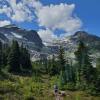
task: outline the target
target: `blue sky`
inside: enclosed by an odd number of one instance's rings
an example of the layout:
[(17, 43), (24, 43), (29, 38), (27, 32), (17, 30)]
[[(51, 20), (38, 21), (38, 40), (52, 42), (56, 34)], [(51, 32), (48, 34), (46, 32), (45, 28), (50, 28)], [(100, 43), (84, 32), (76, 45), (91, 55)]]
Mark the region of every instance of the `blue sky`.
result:
[(100, 36), (100, 0), (40, 0), (46, 5), (51, 4), (55, 4), (66, 3), (70, 4), (74, 3), (76, 5), (75, 9), (74, 13), (75, 12), (82, 21), (83, 22), (83, 26), (82, 29), (89, 32), (90, 33)]
[[(33, 6), (29, 7), (29, 6), (30, 4), (26, 6), (25, 3), (31, 3), (29, 2), (25, 2), (25, 0), (16, 0), (18, 1), (18, 2), (15, 0), (0, 0), (0, 25), (1, 27), (4, 21), (5, 23), (6, 24), (15, 24), (23, 28), (30, 29), (38, 30), (40, 35), (42, 38), (46, 38), (46, 36), (55, 37), (56, 39), (56, 35), (58, 36), (64, 34), (70, 34), (74, 32), (79, 30), (83, 30), (96, 35), (100, 36), (100, 27), (99, 29), (100, 23), (100, 0), (42, 0), (38, 1), (32, 0), (31, 1), (36, 3), (36, 6), (35, 3), (33, 8)], [(29, 11), (24, 10), (21, 11), (23, 5), (25, 6), (24, 9), (28, 6), (29, 8)], [(65, 22), (70, 24), (69, 25), (68, 27), (61, 18), (65, 19)], [(64, 17), (60, 17), (61, 15), (58, 13), (67, 13), (64, 15), (62, 15)], [(59, 18), (57, 16), (57, 22), (55, 16), (52, 16), (55, 14), (59, 16)], [(67, 20), (68, 18), (72, 20), (70, 22), (66, 22), (69, 20)], [(44, 18), (48, 18), (45, 22)], [(23, 16), (17, 16), (18, 14)], [(52, 4), (54, 6), (49, 6)], [(24, 3), (21, 2), (24, 1)], [(18, 3), (20, 4), (18, 5), (17, 5)], [(6, 7), (3, 6), (6, 5)], [(58, 25), (58, 26), (56, 25), (57, 23)], [(73, 26), (73, 27), (71, 26), (72, 24)], [(16, 6), (12, 6), (13, 5), (14, 5)], [(13, 3), (11, 2), (13, 1)], [(14, 4), (16, 3), (16, 5)], [(62, 2), (62, 6), (61, 4)], [(6, 10), (4, 10), (5, 8)], [(12, 9), (10, 10), (8, 9)], [(7, 12), (5, 11), (7, 10)], [(25, 11), (25, 13), (23, 12)], [(55, 13), (56, 11), (57, 13)], [(65, 26), (63, 25), (65, 24)], [(76, 27), (75, 25), (76, 23)], [(26, 0), (27, 1), (29, 0)], [(67, 6), (68, 5), (70, 6)], [(13, 9), (13, 12), (12, 10)], [(60, 10), (61, 9), (63, 10)], [(52, 11), (53, 10), (55, 11)], [(8, 13), (9, 12), (11, 13)], [(51, 15), (51, 18), (50, 17)], [(55, 21), (55, 24), (54, 22)]]

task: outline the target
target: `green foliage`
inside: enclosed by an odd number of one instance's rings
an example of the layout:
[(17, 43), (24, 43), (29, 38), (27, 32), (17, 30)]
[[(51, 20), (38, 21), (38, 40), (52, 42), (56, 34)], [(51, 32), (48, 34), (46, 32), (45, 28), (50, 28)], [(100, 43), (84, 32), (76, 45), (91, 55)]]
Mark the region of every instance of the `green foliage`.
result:
[(64, 55), (64, 51), (63, 47), (60, 46), (58, 59), (59, 63), (59, 73), (60, 71), (59, 80), (59, 84), (61, 89), (63, 89), (63, 87), (66, 83), (66, 78), (67, 80), (66, 75), (65, 69), (66, 71), (65, 67), (66, 63)]
[(77, 62), (77, 63), (74, 67), (68, 58), (67, 63), (64, 59), (64, 52), (62, 48), (60, 48), (59, 59), (60, 64), (59, 64), (61, 68), (64, 68), (59, 71), (61, 71), (59, 77), (59, 83), (60, 89), (64, 90), (68, 89), (69, 90), (76, 90), (76, 89), (80, 90), (84, 90), (91, 91), (88, 93), (92, 94), (96, 94), (100, 93), (99, 88), (100, 88), (98, 84), (100, 84), (99, 81), (100, 83), (99, 76), (99, 72), (96, 70), (99, 70), (99, 63), (97, 68), (93, 68), (92, 63), (91, 65), (92, 60), (91, 60), (89, 51), (87, 47), (81, 40), (79, 43), (79, 45), (77, 51), (75, 53), (76, 58)]
[(99, 74), (96, 81), (95, 82), (95, 91), (100, 94), (100, 74)]
[(92, 84), (90, 84), (88, 91), (89, 94), (96, 96), (100, 95), (100, 76), (98, 74), (98, 76), (94, 83)]
[(24, 47), (23, 48), (23, 44), (20, 48), (20, 62), (21, 70), (26, 73), (28, 72), (32, 72), (32, 67), (30, 59), (30, 54), (29, 54), (27, 49)]
[(66, 90), (65, 91), (67, 90), (74, 91), (76, 90), (75, 83), (70, 82), (62, 86), (60, 86), (61, 91), (62, 90)]
[(51, 61), (50, 59), (48, 63), (50, 68), (49, 70), (49, 74), (52, 76), (60, 74), (59, 73), (59, 66), (58, 68), (59, 64), (58, 66), (58, 61), (55, 60), (55, 57), (54, 54)]
[(78, 49), (75, 53), (76, 58), (78, 63), (77, 72), (76, 71), (77, 75), (77, 78), (76, 78), (79, 85), (81, 85), (83, 82), (83, 86), (87, 84), (87, 85), (91, 83), (93, 81), (95, 72), (94, 73), (94, 69), (91, 64), (91, 59), (90, 58), (88, 49), (82, 41), (80, 41), (78, 48)]
[(74, 68), (72, 66), (69, 62), (68, 60), (65, 67), (65, 77), (66, 83), (73, 82), (74, 84), (75, 80), (75, 75)]
[(8, 60), (7, 62), (8, 59), (7, 59), (10, 52), (10, 48), (8, 44), (3, 44), (3, 54), (2, 52), (3, 56), (3, 67), (6, 67), (7, 65)]
[(9, 72), (17, 73), (16, 74), (20, 73), (27, 74), (31, 74), (32, 72), (32, 67), (30, 59), (30, 54), (29, 54), (27, 49), (25, 47), (24, 48), (22, 44), (21, 48), (18, 43), (18, 42), (13, 40), (12, 44), (10, 48), (10, 51), (8, 57), (8, 66), (9, 70), (8, 68)]
[(10, 52), (8, 58), (8, 59), (9, 72), (16, 72), (17, 73), (21, 71), (20, 66), (20, 52), (18, 42), (13, 40), (13, 41)]
[[(8, 46), (1, 43), (0, 46), (0, 69), (2, 69), (0, 72), (0, 82), (0, 97), (2, 94), (2, 97), (6, 100), (5, 98), (10, 98), (10, 100), (34, 100), (34, 99), (39, 100), (49, 100), (54, 99), (54, 96), (50, 93), (52, 90), (54, 84), (58, 84), (59, 89), (62, 90), (72, 90), (70, 91), (79, 90), (84, 90), (88, 93), (92, 95), (100, 95), (100, 65), (100, 59), (98, 59), (96, 68), (93, 68), (91, 62), (90, 54), (88, 49), (82, 41), (80, 41), (77, 51), (75, 53), (77, 63), (73, 65), (72, 60), (68, 58), (65, 61), (65, 56), (64, 49), (61, 47), (60, 47), (58, 59), (53, 55), (52, 59), (48, 60), (46, 56), (42, 58), (38, 61), (36, 61), (31, 64), (30, 57), (30, 55), (28, 51), (22, 44), (20, 47), (17, 41), (13, 41), (11, 47)], [(11, 74), (7, 72), (6, 71), (3, 67), (6, 66), (8, 61), (9, 71), (9, 72), (13, 72)], [(25, 77), (20, 75), (22, 75), (25, 74), (27, 75)], [(14, 72), (15, 73), (17, 73), (17, 75), (13, 75)], [(31, 73), (31, 77), (27, 76), (28, 75), (30, 75)]]
[(3, 60), (2, 57), (3, 57), (2, 54), (2, 42), (0, 40), (0, 71), (1, 69)]
[(99, 75), (100, 72), (100, 56), (99, 58), (97, 58), (96, 65), (97, 69)]
[(74, 84), (75, 80), (75, 75), (74, 68), (72, 66), (72, 61), (68, 59), (67, 60), (66, 62), (65, 59), (64, 54), (64, 50), (61, 46), (59, 52), (60, 50), (59, 54), (59, 58), (58, 56), (59, 61), (60, 65), (59, 63), (60, 69), (60, 74), (59, 78), (60, 88), (62, 88), (63, 90), (64, 86), (66, 86), (68, 84), (73, 82)]
[(65, 78), (65, 73), (66, 72), (62, 71), (60, 73), (59, 79), (59, 83), (60, 89), (63, 89), (63, 87), (65, 84), (66, 83)]
[(59, 65), (60, 66), (59, 69), (60, 71), (64, 71), (65, 69), (65, 65), (66, 63), (64, 55), (65, 54), (64, 51), (63, 47), (60, 46), (58, 57)]

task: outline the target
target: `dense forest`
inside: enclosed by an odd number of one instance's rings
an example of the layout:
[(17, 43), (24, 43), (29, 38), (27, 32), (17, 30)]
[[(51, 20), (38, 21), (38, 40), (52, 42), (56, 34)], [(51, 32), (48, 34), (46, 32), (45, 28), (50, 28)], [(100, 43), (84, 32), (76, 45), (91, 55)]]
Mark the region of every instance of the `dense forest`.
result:
[[(100, 58), (97, 59), (96, 63), (96, 67), (93, 67), (92, 62), (91, 56), (90, 55), (90, 51), (84, 42), (80, 41), (76, 51), (74, 53), (76, 58), (75, 59), (75, 63), (73, 63), (73, 60), (68, 58), (68, 59), (65, 58), (65, 54), (64, 49), (61, 45), (59, 48), (58, 56), (52, 55), (52, 59), (48, 59), (45, 57), (44, 59), (44, 57), (37, 61), (31, 62), (30, 57), (30, 55), (27, 49), (23, 44), (19, 45), (17, 41), (13, 40), (11, 44), (10, 45), (0, 42), (0, 88), (3, 86), (3, 82), (5, 82), (5, 80), (9, 80), (12, 82), (17, 79), (13, 79), (12, 77), (17, 77), (15, 76), (23, 77), (27, 77), (32, 78), (32, 81), (30, 82), (31, 86), (30, 84), (31, 90), (30, 88), (31, 93), (36, 89), (37, 88), (33, 86), (37, 84), (38, 84), (40, 85), (38, 88), (37, 86), (38, 90), (41, 85), (40, 84), (44, 84), (43, 83), (41, 79), (41, 76), (45, 77), (48, 76), (47, 78), (49, 78), (52, 85), (47, 87), (52, 88), (53, 84), (57, 84), (60, 90), (67, 91), (65, 90), (76, 91), (84, 91), (89, 94), (93, 96), (100, 96)], [(5, 95), (5, 92), (2, 87), (2, 89), (0, 89), (0, 96), (4, 92)], [(25, 93), (32, 99), (26, 99), (29, 100), (34, 100), (32, 96), (30, 96), (31, 94)], [(12, 84), (8, 85), (7, 83), (5, 84), (9, 87), (13, 87), (13, 85)], [(17, 90), (22, 91), (18, 88), (14, 89), (17, 91)], [(22, 80), (20, 84), (23, 83), (24, 85), (24, 83)], [(37, 95), (41, 94), (40, 91)], [(38, 82), (33, 84), (32, 82)], [(15, 100), (20, 100), (18, 99), (12, 99)], [(24, 93), (23, 94), (24, 96), (22, 97), (25, 97)], [(44, 99), (45, 100), (50, 100), (48, 99)], [(38, 99), (38, 100), (42, 100), (42, 99)], [(27, 81), (24, 82), (27, 83)], [(33, 88), (31, 87), (32, 85), (33, 87)], [(25, 92), (24, 89), (23, 92)], [(45, 85), (47, 85), (46, 83)], [(26, 86), (27, 88), (27, 85)], [(27, 89), (26, 90), (27, 92)]]

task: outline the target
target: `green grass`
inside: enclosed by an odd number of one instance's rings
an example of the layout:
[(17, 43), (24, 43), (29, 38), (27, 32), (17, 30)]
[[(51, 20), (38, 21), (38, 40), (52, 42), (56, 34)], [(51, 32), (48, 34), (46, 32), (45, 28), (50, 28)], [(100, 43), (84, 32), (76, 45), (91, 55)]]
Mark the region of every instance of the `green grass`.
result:
[[(1, 80), (0, 81), (0, 98), (2, 98), (4, 100), (21, 100), (19, 99), (24, 100), (28, 100), (28, 98), (35, 98), (35, 100), (48, 100), (50, 99), (46, 99), (49, 98), (49, 93), (50, 95), (49, 90), (49, 87), (47, 83), (45, 83), (45, 80), (49, 80), (47, 79), (41, 79), (39, 78), (38, 80), (34, 80), (36, 79), (32, 77), (24, 77), (16, 75), (7, 74), (8, 78), (9, 79), (5, 78)], [(51, 95), (50, 96), (51, 97), (52, 97)]]
[[(38, 80), (34, 80), (37, 78), (31, 77), (25, 77), (16, 75), (12, 75), (8, 73), (4, 74), (2, 74), (4, 75), (0, 77), (6, 76), (0, 80), (0, 100), (55, 100), (55, 96), (53, 94), (53, 86), (57, 81), (58, 79), (56, 75), (56, 77), (52, 77), (52, 78), (48, 75), (47, 74), (43, 75), (42, 74), (39, 78), (38, 76)], [(100, 100), (100, 97), (93, 97), (88, 95), (83, 92), (78, 91), (74, 92), (68, 91), (67, 92), (68, 95), (64, 97), (64, 100)]]

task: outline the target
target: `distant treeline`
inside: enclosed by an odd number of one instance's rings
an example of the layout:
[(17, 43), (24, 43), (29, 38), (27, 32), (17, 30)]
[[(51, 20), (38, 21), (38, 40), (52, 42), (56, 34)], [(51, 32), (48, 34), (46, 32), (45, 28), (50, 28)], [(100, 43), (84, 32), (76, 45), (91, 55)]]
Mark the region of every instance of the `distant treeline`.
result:
[(27, 48), (23, 46), (23, 43), (20, 47), (17, 41), (13, 40), (11, 45), (10, 46), (7, 44), (5, 44), (0, 41), (0, 70), (5, 69), (9, 71), (7, 72), (16, 73), (14, 74), (23, 73), (32, 73), (32, 65), (30, 59), (30, 55), (27, 49), (25, 49)]

